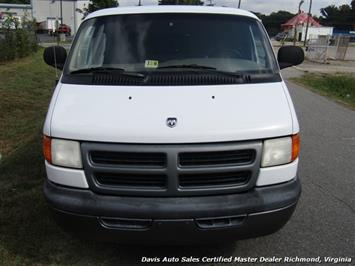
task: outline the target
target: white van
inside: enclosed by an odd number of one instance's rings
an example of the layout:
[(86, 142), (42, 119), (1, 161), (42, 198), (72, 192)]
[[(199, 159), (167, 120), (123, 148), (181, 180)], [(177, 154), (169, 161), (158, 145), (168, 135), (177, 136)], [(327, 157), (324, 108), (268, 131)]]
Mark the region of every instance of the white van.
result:
[(68, 56), (61, 46), (45, 49), (44, 58), (48, 64), (64, 70), (55, 89), (44, 126), (44, 152), (47, 177), (44, 187), (44, 194), (58, 222), (64, 229), (84, 238), (131, 243), (205, 243), (240, 239), (270, 234), (280, 229), (291, 217), (301, 193), (301, 187), (297, 174), (299, 147), (299, 125), (289, 92), (280, 74), (280, 68), (300, 64), (304, 58), (303, 49), (296, 47), (282, 47), (276, 59), (266, 32), (260, 20), (250, 12), (231, 8), (191, 6), (147, 6), (106, 9), (90, 14), (81, 25)]

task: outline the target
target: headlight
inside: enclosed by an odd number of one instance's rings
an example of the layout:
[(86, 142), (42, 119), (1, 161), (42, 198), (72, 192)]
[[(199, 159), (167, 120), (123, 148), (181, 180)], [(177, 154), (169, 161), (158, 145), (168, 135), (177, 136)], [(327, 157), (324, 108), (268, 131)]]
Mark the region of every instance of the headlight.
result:
[(80, 143), (76, 141), (65, 140), (59, 139), (52, 139), (46, 136), (45, 136), (43, 140), (44, 152), (45, 158), (48, 162), (53, 164), (59, 166), (74, 168), (82, 168), (82, 163), (80, 147)]
[(263, 150), (261, 166), (263, 167), (267, 167), (280, 165), (289, 163), (293, 161), (298, 157), (299, 153), (299, 135), (295, 135), (291, 137), (287, 137), (279, 138), (275, 139), (265, 140), (263, 146)]

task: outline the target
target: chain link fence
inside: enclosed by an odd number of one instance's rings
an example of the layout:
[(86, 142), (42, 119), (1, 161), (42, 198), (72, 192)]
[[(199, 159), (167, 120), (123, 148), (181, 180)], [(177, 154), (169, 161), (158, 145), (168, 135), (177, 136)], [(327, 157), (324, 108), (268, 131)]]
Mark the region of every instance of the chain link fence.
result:
[(310, 36), (310, 38), (308, 42), (307, 57), (309, 60), (314, 61), (321, 63), (326, 63), (328, 58), (328, 49), (330, 41), (330, 36)]
[(338, 36), (336, 39), (336, 52), (335, 59), (338, 60), (345, 60), (345, 59), (348, 49), (350, 42), (350, 36)]
[(349, 57), (349, 53), (351, 48), (349, 47), (350, 43), (350, 36), (338, 36), (335, 40), (330, 37), (332, 36), (311, 36), (308, 42), (307, 51), (306, 55), (309, 60), (321, 63), (327, 63), (328, 59), (344, 61), (342, 60), (351, 60), (351, 57)]

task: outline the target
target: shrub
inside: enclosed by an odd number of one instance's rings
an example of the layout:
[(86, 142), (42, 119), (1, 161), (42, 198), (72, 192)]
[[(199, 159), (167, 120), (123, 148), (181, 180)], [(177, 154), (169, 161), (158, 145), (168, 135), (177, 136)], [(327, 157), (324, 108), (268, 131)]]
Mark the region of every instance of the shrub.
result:
[(28, 19), (26, 15), (22, 19), (21, 24), (18, 19), (10, 15), (0, 24), (0, 61), (7, 61), (26, 56), (38, 50), (36, 35), (35, 32), (35, 22)]

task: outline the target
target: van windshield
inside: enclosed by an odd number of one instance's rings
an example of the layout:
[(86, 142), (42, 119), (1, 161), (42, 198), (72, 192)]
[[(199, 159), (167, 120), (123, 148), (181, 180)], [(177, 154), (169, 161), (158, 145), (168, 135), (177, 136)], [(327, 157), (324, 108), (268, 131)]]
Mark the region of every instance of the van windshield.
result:
[(178, 72), (197, 69), (201, 71), (219, 71), (235, 73), (256, 74), (277, 74), (278, 70), (270, 43), (260, 22), (252, 18), (232, 15), (168, 13), (158, 14), (135, 14), (106, 16), (90, 19), (84, 22), (79, 31), (73, 46), (65, 71), (66, 75), (78, 73), (89, 73), (97, 69), (113, 69), (121, 71), (145, 73), (161, 71)]

